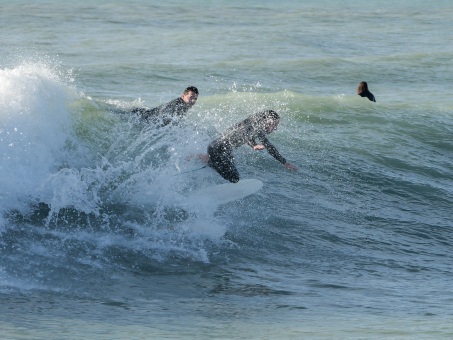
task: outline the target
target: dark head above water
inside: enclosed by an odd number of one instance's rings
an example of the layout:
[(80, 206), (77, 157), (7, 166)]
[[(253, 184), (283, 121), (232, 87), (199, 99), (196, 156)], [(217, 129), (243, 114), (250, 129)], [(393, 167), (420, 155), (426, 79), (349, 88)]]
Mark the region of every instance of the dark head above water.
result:
[(371, 101), (375, 102), (376, 101), (374, 95), (369, 91), (367, 82), (363, 81), (361, 82), (360, 82), (358, 87), (357, 90), (357, 94), (362, 97), (366, 97)]
[(359, 95), (363, 92), (366, 91), (368, 91), (368, 86), (367, 82), (363, 81), (361, 82), (360, 82), (358, 87), (357, 92)]

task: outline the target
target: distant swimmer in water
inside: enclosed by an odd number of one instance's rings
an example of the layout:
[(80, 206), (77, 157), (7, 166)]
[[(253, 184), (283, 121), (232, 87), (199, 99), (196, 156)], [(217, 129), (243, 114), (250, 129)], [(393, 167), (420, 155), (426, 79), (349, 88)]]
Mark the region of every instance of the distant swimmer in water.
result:
[(277, 128), (280, 120), (279, 115), (274, 111), (268, 110), (257, 113), (238, 123), (224, 132), (222, 136), (212, 141), (208, 147), (208, 154), (200, 155), (198, 157), (205, 161), (225, 179), (233, 183), (239, 182), (240, 178), (239, 172), (236, 168), (233, 155), (233, 150), (245, 144), (247, 144), (255, 150), (260, 150), (267, 149), (268, 152), (288, 169), (293, 170), (298, 169), (288, 162), (267, 139), (266, 135), (270, 133)]
[(197, 88), (193, 86), (190, 86), (186, 88), (181, 96), (167, 103), (152, 109), (140, 108), (134, 108), (132, 112), (139, 115), (140, 117), (148, 122), (157, 123), (155, 124), (161, 123), (162, 127), (171, 123), (177, 124), (182, 117), (185, 116), (190, 108), (195, 105), (196, 101), (197, 101), (199, 92)]
[(364, 82), (360, 82), (358, 87), (357, 90), (357, 94), (362, 97), (366, 97), (371, 101), (376, 102), (374, 95), (368, 90), (368, 86), (366, 82), (362, 81)]

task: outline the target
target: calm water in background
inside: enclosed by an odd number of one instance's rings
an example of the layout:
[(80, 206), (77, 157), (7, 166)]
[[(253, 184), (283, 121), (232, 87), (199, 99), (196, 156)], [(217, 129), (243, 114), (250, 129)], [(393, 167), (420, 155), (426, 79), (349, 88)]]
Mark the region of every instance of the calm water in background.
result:
[[(453, 81), (453, 5), (448, 1), (382, 1), (367, 4), (357, 1), (167, 1), (163, 3), (135, 1), (119, 4), (100, 0), (88, 2), (44, 1), (1, 1), (0, 92), (0, 329), (6, 339), (103, 338), (107, 339), (168, 338), (390, 338), (449, 338), (453, 335), (452, 252), (453, 159), (451, 85)], [(266, 108), (276, 109), (283, 116), (278, 130), (269, 137), (279, 150), (299, 171), (289, 172), (267, 154), (243, 148), (236, 151), (238, 168), (243, 178), (260, 178), (264, 183), (263, 190), (243, 200), (218, 207), (199, 202), (199, 209), (191, 210), (186, 198), (191, 191), (224, 181), (210, 169), (197, 170), (203, 165), (186, 156), (205, 151), (208, 143), (226, 128), (250, 114)], [(196, 85), (200, 91), (199, 101), (180, 126), (156, 129), (114, 112), (138, 106), (153, 107), (177, 97), (187, 85)], [(374, 104), (356, 95), (355, 90), (361, 80), (367, 81), (378, 102)]]

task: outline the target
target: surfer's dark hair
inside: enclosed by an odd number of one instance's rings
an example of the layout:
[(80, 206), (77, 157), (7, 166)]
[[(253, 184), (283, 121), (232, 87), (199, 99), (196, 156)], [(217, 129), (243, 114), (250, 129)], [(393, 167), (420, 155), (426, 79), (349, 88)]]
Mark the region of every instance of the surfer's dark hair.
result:
[(276, 120), (280, 119), (279, 115), (275, 111), (271, 110), (267, 110), (263, 112), (263, 117), (264, 119), (268, 119), (270, 118), (275, 121)]
[(359, 88), (358, 86), (359, 92), (360, 93), (364, 91), (368, 91), (368, 86), (367, 82), (363, 81), (359, 83)]
[(191, 91), (196, 94), (198, 95), (199, 93), (198, 89), (194, 86), (190, 86), (186, 88), (184, 92), (186, 94)]
[(257, 113), (251, 117), (252, 124), (259, 126), (264, 127), (264, 125), (268, 123), (268, 120), (275, 121), (281, 118), (279, 116), (276, 111), (270, 110), (266, 110)]

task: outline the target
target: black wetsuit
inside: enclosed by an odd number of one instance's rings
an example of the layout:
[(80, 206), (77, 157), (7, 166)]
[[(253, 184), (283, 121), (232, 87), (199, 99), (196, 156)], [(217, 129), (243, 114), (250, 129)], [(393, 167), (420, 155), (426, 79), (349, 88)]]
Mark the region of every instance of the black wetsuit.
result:
[(370, 101), (376, 102), (374, 95), (369, 91), (365, 90), (367, 91), (362, 91), (360, 94), (359, 92), (359, 96), (363, 97), (367, 97)]
[(182, 98), (177, 98), (168, 103), (152, 109), (138, 108), (134, 108), (131, 112), (138, 114), (140, 117), (148, 122), (151, 122), (156, 124), (161, 123), (161, 127), (167, 125), (171, 123), (176, 123), (185, 115), (186, 115), (190, 107), (189, 105), (184, 102)]
[[(220, 174), (225, 179), (231, 182), (235, 183), (239, 181), (240, 177), (239, 173), (234, 163), (233, 150), (238, 147), (247, 144), (253, 147), (259, 144), (263, 144), (269, 153), (276, 159), (283, 164), (286, 164), (286, 159), (280, 155), (277, 149), (270, 143), (266, 137), (266, 131), (254, 122), (254, 118), (257, 114), (250, 117), (228, 129), (221, 137), (211, 142), (208, 148), (208, 154), (210, 158), (208, 164)], [(260, 143), (256, 143), (258, 139)]]

